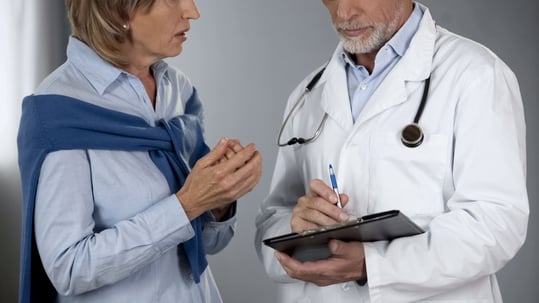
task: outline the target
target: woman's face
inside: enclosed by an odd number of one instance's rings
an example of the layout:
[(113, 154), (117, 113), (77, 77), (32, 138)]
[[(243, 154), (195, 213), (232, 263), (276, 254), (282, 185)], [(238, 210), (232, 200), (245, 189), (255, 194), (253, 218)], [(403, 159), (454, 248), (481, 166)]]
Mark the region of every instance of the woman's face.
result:
[(199, 12), (193, 0), (156, 0), (152, 7), (148, 10), (142, 9), (137, 10), (129, 21), (130, 39), (126, 44), (123, 50), (131, 64), (136, 65), (150, 65), (163, 58), (176, 56), (180, 54), (183, 48), (183, 42), (187, 39), (186, 34), (190, 27), (190, 20), (199, 18)]

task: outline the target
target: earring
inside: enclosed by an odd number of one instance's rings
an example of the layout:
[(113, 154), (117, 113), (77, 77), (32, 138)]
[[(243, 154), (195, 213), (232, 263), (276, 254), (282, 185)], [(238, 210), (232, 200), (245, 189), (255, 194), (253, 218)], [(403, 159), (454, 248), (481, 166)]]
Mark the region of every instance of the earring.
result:
[(129, 28), (129, 24), (123, 24), (122, 26), (124, 30), (128, 30)]

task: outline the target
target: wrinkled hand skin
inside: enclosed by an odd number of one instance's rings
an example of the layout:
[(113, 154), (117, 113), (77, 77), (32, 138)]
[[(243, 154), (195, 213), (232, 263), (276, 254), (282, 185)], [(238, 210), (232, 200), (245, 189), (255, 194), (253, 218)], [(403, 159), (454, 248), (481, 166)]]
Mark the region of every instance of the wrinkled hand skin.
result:
[(188, 176), (183, 186), (176, 194), (187, 216), (191, 220), (210, 210), (219, 222), (227, 214), (231, 204), (253, 189), (259, 181), (262, 173), (262, 156), (252, 143), (244, 147), (238, 140), (224, 138), (206, 155), (199, 159)]
[(329, 248), (332, 255), (330, 258), (312, 262), (301, 262), (281, 252), (275, 251), (275, 255), (279, 262), (290, 277), (307, 282), (313, 283), (319, 286), (326, 286), (351, 281), (366, 281), (367, 277), (363, 244), (360, 242), (345, 242), (337, 240), (331, 240), (329, 243)]
[[(365, 281), (367, 277), (363, 244), (359, 242), (345, 242), (337, 240), (331, 240), (328, 245), (332, 256), (327, 259), (311, 262), (301, 262), (282, 252), (275, 251), (275, 256), (290, 277), (307, 282), (313, 283), (319, 286), (325, 286), (350, 281)], [(345, 210), (337, 207), (337, 197), (332, 188), (325, 184), (322, 180), (315, 179), (310, 182), (310, 190), (306, 195), (299, 198), (292, 212), (291, 225), (292, 232), (299, 233), (306, 230), (339, 223), (350, 219)], [(344, 207), (348, 202), (349, 198), (345, 193), (340, 195)]]
[[(313, 229), (322, 226), (332, 225), (349, 220), (349, 217), (345, 210), (337, 207), (337, 197), (332, 188), (325, 184), (322, 180), (315, 179), (310, 182), (310, 190), (306, 195), (299, 198), (296, 205), (293, 210), (291, 221), (291, 230), (298, 233), (309, 229)], [(340, 196), (344, 207), (348, 202), (348, 196), (342, 193)]]

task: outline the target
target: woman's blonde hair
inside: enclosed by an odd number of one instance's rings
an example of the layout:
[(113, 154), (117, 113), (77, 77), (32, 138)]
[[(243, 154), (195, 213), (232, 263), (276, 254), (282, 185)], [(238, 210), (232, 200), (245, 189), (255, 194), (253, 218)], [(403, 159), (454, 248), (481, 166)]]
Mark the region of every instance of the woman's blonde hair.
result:
[(129, 29), (127, 25), (130, 18), (138, 9), (144, 9), (149, 10), (156, 0), (66, 0), (66, 7), (71, 26), (72, 35), (84, 42), (100, 56), (114, 65), (120, 67), (125, 67), (128, 63), (125, 57), (120, 50), (120, 45), (128, 39), (128, 35)]

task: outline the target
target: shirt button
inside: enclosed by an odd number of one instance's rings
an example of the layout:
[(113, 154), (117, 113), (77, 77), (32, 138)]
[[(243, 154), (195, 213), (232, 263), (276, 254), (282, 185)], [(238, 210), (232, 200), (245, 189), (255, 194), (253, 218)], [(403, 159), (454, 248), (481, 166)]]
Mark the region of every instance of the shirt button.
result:
[(342, 289), (342, 290), (346, 292), (346, 291), (350, 290), (350, 286), (349, 283), (345, 283), (341, 285)]
[(359, 85), (359, 86), (361, 90), (365, 90), (367, 88), (367, 84), (365, 82), (361, 82)]

